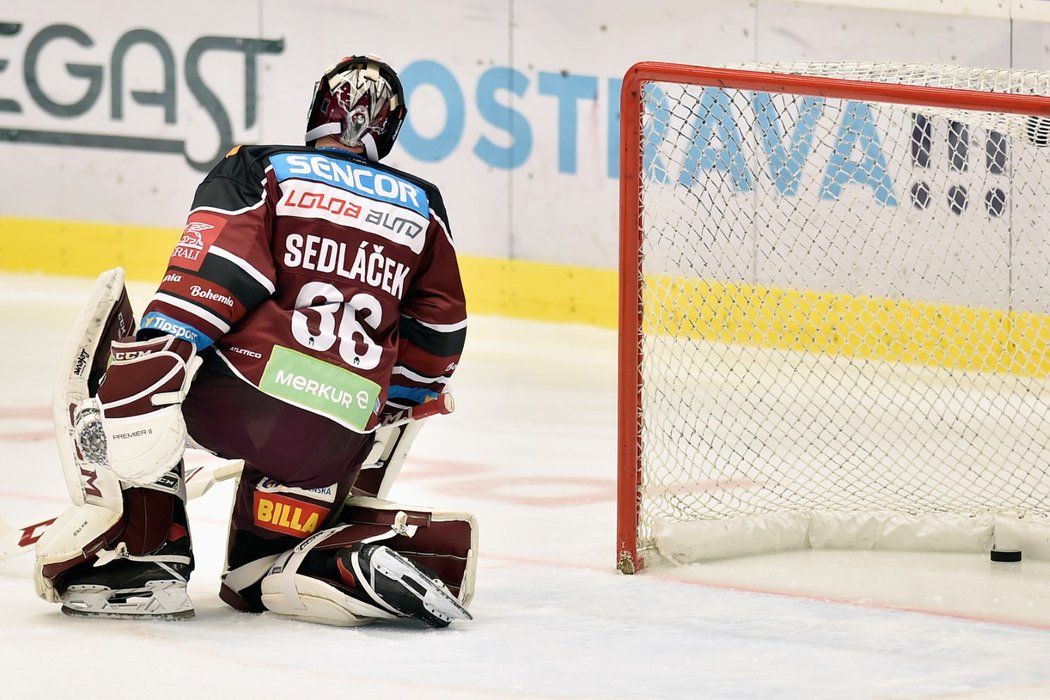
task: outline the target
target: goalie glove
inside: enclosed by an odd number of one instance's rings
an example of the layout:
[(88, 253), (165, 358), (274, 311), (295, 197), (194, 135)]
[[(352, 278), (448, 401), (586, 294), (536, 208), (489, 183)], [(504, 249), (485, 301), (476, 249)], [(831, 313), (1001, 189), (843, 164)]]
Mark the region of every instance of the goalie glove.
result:
[(111, 346), (109, 367), (95, 397), (80, 403), (76, 411), (74, 422), (78, 447), (88, 459), (108, 469), (122, 481), (136, 485), (152, 483), (176, 465), (182, 458), (187, 442), (187, 433), (181, 406), (200, 361), (192, 344), (174, 336), (161, 336), (150, 340), (114, 342)]

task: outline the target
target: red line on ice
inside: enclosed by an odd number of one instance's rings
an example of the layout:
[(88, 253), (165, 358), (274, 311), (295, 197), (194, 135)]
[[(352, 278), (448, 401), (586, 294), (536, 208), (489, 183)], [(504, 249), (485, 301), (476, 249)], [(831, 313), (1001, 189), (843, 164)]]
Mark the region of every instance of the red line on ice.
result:
[[(833, 596), (810, 594), (772, 588), (700, 580), (649, 570), (636, 576), (640, 578), (650, 578), (669, 583), (682, 584), (706, 588), (813, 601), (873, 610), (914, 613), (936, 617), (1050, 632), (1050, 623), (1028, 623), (1015, 620), (977, 614), (935, 610), (912, 606), (857, 600)], [(503, 561), (510, 563), (613, 573), (614, 567), (507, 555), (482, 554), (481, 559)]]

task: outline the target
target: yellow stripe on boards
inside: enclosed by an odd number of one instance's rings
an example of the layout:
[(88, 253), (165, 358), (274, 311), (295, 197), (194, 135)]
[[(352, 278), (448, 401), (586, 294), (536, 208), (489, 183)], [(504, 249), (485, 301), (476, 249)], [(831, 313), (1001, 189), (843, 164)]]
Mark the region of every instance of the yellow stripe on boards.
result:
[(0, 270), (25, 272), (40, 272), (57, 275), (94, 277), (104, 270), (121, 266), (130, 280), (159, 282), (172, 249), (179, 238), (179, 230), (124, 225), (0, 217)]
[(826, 292), (762, 287), (660, 276), (647, 277), (643, 298), (646, 310), (645, 332), (677, 337), (908, 364), (1041, 377), (1050, 376), (1050, 315), (1038, 313), (1020, 312)]
[[(163, 273), (169, 256), (180, 235), (180, 230), (123, 225), (0, 217), (0, 270), (92, 277), (107, 269), (123, 266), (128, 280), (158, 283)], [(574, 322), (615, 328), (617, 324), (617, 274), (612, 270), (465, 255), (459, 257), (470, 313), (489, 314), (562, 322)]]
[[(1050, 315), (815, 291), (783, 289), (654, 276), (647, 278), (644, 296), (647, 311), (646, 330), (685, 338), (902, 363), (1043, 377), (1050, 376)], [(129, 280), (159, 282), (171, 250), (181, 233), (177, 229), (0, 217), (0, 270), (92, 277), (106, 269), (123, 265)], [(614, 328), (617, 324), (617, 273), (612, 270), (527, 261), (460, 255), (460, 264), (470, 312), (557, 322), (572, 322)]]
[(615, 270), (579, 267), (540, 262), (502, 259), (461, 255), (459, 259), (470, 313), (492, 314), (537, 320), (580, 323), (616, 329), (618, 322), (618, 276)]

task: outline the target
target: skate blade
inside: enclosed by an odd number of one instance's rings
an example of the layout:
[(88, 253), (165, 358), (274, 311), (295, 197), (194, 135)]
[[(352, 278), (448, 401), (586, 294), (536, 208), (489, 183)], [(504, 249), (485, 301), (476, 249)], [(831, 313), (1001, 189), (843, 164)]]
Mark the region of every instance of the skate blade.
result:
[(60, 611), (67, 616), (77, 618), (115, 619), (130, 620), (149, 620), (178, 621), (191, 619), (195, 617), (195, 609), (180, 612), (159, 614), (135, 613), (98, 612), (74, 609), (63, 605)]
[(62, 595), (62, 610), (66, 615), (78, 617), (92, 617), (114, 619), (186, 619), (194, 617), (195, 611), (187, 594), (185, 582), (166, 582), (135, 589), (115, 589), (94, 585), (72, 585)]
[(473, 617), (451, 593), (446, 590), (435, 590), (425, 596), (423, 603), (428, 612), (444, 621), (447, 625), (454, 621), (472, 621)]

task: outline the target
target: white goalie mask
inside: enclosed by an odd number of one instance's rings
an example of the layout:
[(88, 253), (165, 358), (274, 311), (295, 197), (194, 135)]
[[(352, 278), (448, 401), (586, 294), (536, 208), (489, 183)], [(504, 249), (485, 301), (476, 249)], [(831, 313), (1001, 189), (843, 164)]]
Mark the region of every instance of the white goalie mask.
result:
[(344, 59), (328, 69), (316, 85), (309, 115), (305, 140), (308, 146), (323, 136), (333, 135), (349, 148), (362, 148), (369, 160), (378, 160), (389, 153), (406, 114), (403, 90), (395, 72), (376, 56), (355, 56)]

